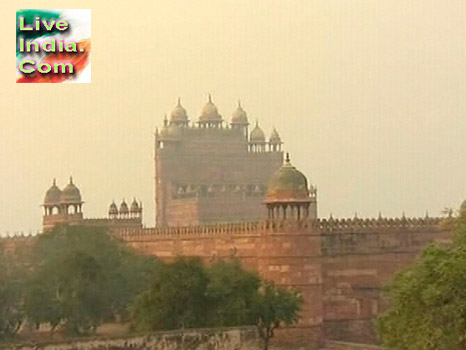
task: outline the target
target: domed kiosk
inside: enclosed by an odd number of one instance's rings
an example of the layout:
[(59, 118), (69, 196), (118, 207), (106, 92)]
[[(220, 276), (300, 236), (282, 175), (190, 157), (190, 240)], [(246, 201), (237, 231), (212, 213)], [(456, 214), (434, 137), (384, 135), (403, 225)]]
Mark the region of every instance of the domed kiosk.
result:
[(291, 163), (289, 155), (287, 152), (285, 162), (283, 165), (271, 178), (268, 185), (268, 189), (265, 202), (268, 210), (268, 216), (269, 220), (278, 220), (294, 219), (298, 220), (313, 219), (317, 219), (316, 192), (316, 187), (309, 187), (307, 179), (304, 174), (295, 168)]
[(241, 130), (241, 131), (246, 139), (248, 135), (248, 126), (249, 124), (247, 115), (246, 111), (242, 108), (241, 103), (242, 102), (238, 100), (238, 104), (236, 109), (232, 114), (232, 116), (230, 124), (231, 128), (234, 129)]
[(186, 110), (181, 104), (180, 98), (178, 98), (178, 100), (177, 104), (170, 114), (170, 125), (174, 125), (187, 127), (189, 123), (189, 119)]
[(44, 229), (48, 229), (58, 224), (71, 223), (79, 222), (83, 219), (82, 208), (83, 203), (79, 188), (73, 183), (71, 176), (69, 182), (66, 187), (62, 190), (57, 186), (55, 178), (53, 182), (52, 186), (48, 189), (44, 198), (43, 206), (44, 208), (43, 225)]
[(251, 153), (252, 152), (257, 152), (257, 153), (266, 151), (266, 139), (264, 131), (261, 129), (259, 125), (257, 120), (256, 119), (256, 123), (250, 134), (249, 145)]
[(217, 128), (222, 126), (223, 120), (216, 106), (212, 101), (211, 95), (209, 93), (208, 101), (202, 109), (199, 119), (198, 123), (200, 127), (212, 127)]

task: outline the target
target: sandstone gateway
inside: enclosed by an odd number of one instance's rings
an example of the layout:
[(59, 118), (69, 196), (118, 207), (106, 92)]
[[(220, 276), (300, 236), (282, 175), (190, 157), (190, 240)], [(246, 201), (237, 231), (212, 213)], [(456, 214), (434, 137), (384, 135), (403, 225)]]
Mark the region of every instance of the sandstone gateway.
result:
[(367, 343), (375, 340), (373, 320), (383, 307), (380, 295), (382, 283), (391, 277), (396, 270), (412, 262), (421, 248), (429, 242), (450, 240), (451, 233), (440, 225), (440, 218), (414, 218), (320, 219), (317, 215), (317, 191), (283, 154), (281, 138), (275, 129), (267, 140), (257, 121), (250, 132), (247, 114), (239, 104), (227, 126), (210, 97), (197, 122), (193, 124), (179, 101), (169, 118), (155, 136), (155, 175), (156, 228), (144, 228), (142, 224), (142, 204), (135, 200), (130, 205), (123, 201), (119, 206), (112, 202), (106, 219), (84, 219), (82, 211), (82, 200), (79, 189), (71, 181), (62, 191), (54, 183), (45, 195), (44, 206), (43, 229), (47, 230), (58, 224), (106, 226), (117, 237), (139, 251), (169, 261), (178, 256), (199, 257), (208, 262), (214, 259), (235, 256), (241, 259), (245, 266), (258, 271), (266, 278), (276, 281), (279, 285), (299, 288), (303, 294), (305, 302), (300, 321), (297, 326), (280, 332), (277, 341), (299, 345), (307, 345), (327, 339)]

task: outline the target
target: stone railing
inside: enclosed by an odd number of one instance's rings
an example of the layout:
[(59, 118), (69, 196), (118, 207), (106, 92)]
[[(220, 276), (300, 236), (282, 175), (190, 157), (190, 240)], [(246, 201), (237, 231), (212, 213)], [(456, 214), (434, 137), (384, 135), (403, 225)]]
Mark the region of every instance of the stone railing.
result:
[(5, 343), (0, 345), (0, 350), (155, 350), (202, 350), (206, 349), (215, 350), (260, 350), (260, 343), (256, 330), (253, 328), (206, 329), (158, 332), (148, 334), (114, 338), (99, 338), (77, 339), (55, 342), (11, 344)]
[(137, 229), (139, 228), (118, 228), (113, 232), (125, 240), (134, 240), (146, 238), (161, 238), (185, 236), (208, 237), (216, 235), (244, 235), (259, 234), (263, 232), (289, 232), (293, 231), (306, 232), (312, 232), (327, 234), (359, 232), (383, 231), (396, 230), (408, 230), (412, 229), (417, 231), (437, 229), (441, 229), (441, 226), (443, 218), (411, 218), (403, 217), (397, 218), (360, 219), (358, 218), (348, 219), (340, 219), (294, 220), (271, 220), (251, 222), (229, 223), (222, 223), (192, 226), (159, 228), (159, 227)]
[(137, 229), (138, 228), (114, 228), (113, 233), (125, 240), (153, 239), (162, 238), (160, 239), (179, 237), (208, 237), (226, 235), (230, 236), (257, 235), (267, 232), (274, 233), (297, 232), (306, 232), (313, 229), (313, 222), (310, 220), (303, 220), (299, 221), (291, 220), (272, 220), (263, 221), (232, 223), (222, 223), (192, 226), (162, 228), (158, 227)]
[(427, 217), (421, 218), (412, 218), (402, 217), (400, 218), (381, 218), (361, 219), (357, 218), (347, 219), (320, 219), (315, 221), (313, 225), (316, 228), (322, 233), (344, 233), (354, 231), (368, 231), (376, 229), (378, 230), (411, 229), (421, 230), (424, 229), (440, 228), (444, 219), (436, 217), (434, 218)]
[(160, 228), (160, 227), (137, 229), (116, 229), (114, 232), (120, 237), (126, 240), (137, 239), (147, 237), (155, 238), (159, 237), (162, 238), (169, 237), (186, 236), (207, 237), (215, 235), (245, 235), (256, 234), (267, 229), (267, 222), (242, 222), (240, 223), (222, 223), (207, 225)]

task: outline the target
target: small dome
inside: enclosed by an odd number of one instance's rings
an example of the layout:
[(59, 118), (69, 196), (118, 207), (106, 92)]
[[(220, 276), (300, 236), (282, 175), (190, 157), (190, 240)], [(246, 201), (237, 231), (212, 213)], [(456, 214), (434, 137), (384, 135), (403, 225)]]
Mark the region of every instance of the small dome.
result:
[(170, 123), (186, 123), (189, 121), (188, 118), (187, 113), (184, 107), (181, 106), (180, 100), (178, 97), (178, 102), (177, 104), (171, 113)]
[(274, 128), (269, 139), (269, 142), (274, 144), (281, 143), (281, 139), (276, 129)]
[(127, 203), (123, 200), (120, 205), (120, 209), (119, 210), (120, 214), (125, 214), (129, 213), (129, 211)]
[(119, 212), (116, 204), (114, 203), (116, 202), (112, 202), (110, 206), (109, 207), (109, 212), (108, 210), (109, 215), (118, 215), (118, 211)]
[(274, 200), (293, 199), (305, 199), (309, 197), (307, 178), (290, 163), (289, 155), (287, 153), (287, 157), (285, 163), (271, 178), (269, 182), (267, 196), (267, 200), (274, 201)]
[(139, 212), (140, 208), (138, 203), (135, 198), (134, 200), (133, 198), (133, 201), (131, 205), (130, 211), (133, 213), (135, 213)]
[(56, 185), (56, 181), (54, 178), (52, 186), (47, 190), (44, 200), (44, 205), (49, 205), (61, 203), (60, 202), (62, 192)]
[(231, 124), (235, 124), (246, 125), (250, 124), (248, 122), (247, 114), (242, 107), (240, 101), (238, 101), (238, 105), (236, 110), (234, 111), (232, 115)]
[(80, 190), (74, 185), (72, 177), (70, 177), (70, 181), (69, 183), (64, 189), (61, 194), (61, 203), (72, 204), (78, 204), (82, 203), (82, 198), (80, 192)]
[(253, 142), (265, 142), (265, 135), (261, 128), (259, 126), (257, 121), (256, 124), (256, 125), (250, 134), (250, 141)]
[(222, 121), (222, 118), (218, 112), (218, 110), (214, 103), (212, 102), (211, 95), (209, 95), (209, 99), (205, 106), (203, 107), (199, 121), (203, 122), (216, 121)]

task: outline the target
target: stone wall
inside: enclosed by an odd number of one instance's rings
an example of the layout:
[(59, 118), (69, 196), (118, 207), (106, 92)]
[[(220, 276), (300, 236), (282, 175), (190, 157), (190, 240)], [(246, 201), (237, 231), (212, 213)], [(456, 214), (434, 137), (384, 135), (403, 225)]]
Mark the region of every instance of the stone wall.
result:
[(138, 231), (131, 230), (119, 231), (120, 237), (138, 251), (169, 261), (178, 256), (200, 257), (207, 262), (220, 258), (236, 256), (249, 268), (260, 272), (263, 277), (274, 280), (279, 285), (297, 287), (302, 291), (305, 301), (300, 326), (307, 325), (306, 333), (309, 339), (313, 337), (318, 341), (318, 329), (323, 330), (325, 339), (348, 341), (363, 343), (377, 342), (373, 321), (385, 307), (381, 294), (382, 286), (389, 281), (397, 270), (412, 263), (424, 246), (431, 242), (450, 242), (451, 232), (443, 227), (440, 218), (401, 218), (392, 219), (371, 219), (321, 220), (307, 222), (275, 221), (206, 225), (196, 227), (147, 229)]
[[(117, 228), (113, 234), (141, 253), (155, 256), (165, 261), (171, 261), (178, 256), (198, 257), (207, 262), (234, 256), (239, 258), (246, 268), (257, 271), (265, 278), (274, 280), (279, 286), (299, 288), (303, 293), (305, 303), (298, 328), (276, 337), (298, 343), (321, 342), (323, 330), (325, 339), (366, 343), (375, 342), (374, 320), (385, 307), (381, 294), (382, 286), (390, 281), (396, 271), (412, 263), (424, 246), (431, 242), (443, 243), (451, 241), (451, 231), (444, 227), (440, 218), (402, 218), (392, 219), (360, 219), (301, 221), (269, 221), (204, 225), (197, 226), (135, 229)], [(19, 237), (0, 240), (10, 251), (33, 241), (33, 237)]]
[(377, 346), (365, 344), (350, 343), (344, 342), (331, 341), (330, 343), (329, 341), (326, 347), (326, 350), (381, 350), (381, 348)]
[(381, 296), (381, 291), (384, 285), (392, 279), (396, 271), (413, 263), (418, 256), (422, 248), (431, 242), (448, 242), (451, 237), (451, 232), (443, 227), (440, 220), (435, 218), (412, 219), (407, 217), (397, 219), (361, 220), (335, 220), (333, 224), (325, 223), (321, 229), (322, 237), (324, 294), (324, 323), (325, 335), (327, 339), (367, 343), (376, 341), (374, 321), (378, 314), (386, 307)]
[(149, 334), (115, 338), (80, 339), (58, 342), (26, 344), (0, 344), (0, 350), (256, 350), (260, 349), (260, 342), (255, 328), (237, 328), (235, 329), (208, 329), (179, 331), (159, 332)]
[(304, 302), (300, 320), (295, 328), (277, 332), (277, 336), (274, 340), (275, 345), (298, 345), (307, 346), (313, 344), (322, 344), (322, 301), (321, 240), (318, 233), (312, 225), (302, 224), (282, 224), (272, 225), (267, 222), (253, 223), (221, 224), (189, 228), (148, 229), (140, 231), (127, 230), (119, 232), (119, 237), (132, 247), (142, 253), (155, 256), (165, 261), (170, 261), (179, 256), (196, 257), (208, 262), (231, 257), (238, 257), (246, 268), (259, 272), (264, 278), (275, 281), (279, 286), (299, 289), (302, 293)]

